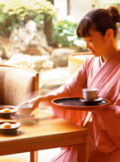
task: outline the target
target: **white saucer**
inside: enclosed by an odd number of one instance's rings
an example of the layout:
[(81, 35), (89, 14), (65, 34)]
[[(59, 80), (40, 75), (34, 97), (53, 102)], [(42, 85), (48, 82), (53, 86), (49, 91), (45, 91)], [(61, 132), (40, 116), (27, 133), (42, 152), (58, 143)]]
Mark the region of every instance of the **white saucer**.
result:
[(102, 101), (104, 99), (101, 97), (98, 98), (93, 100), (85, 100), (84, 98), (80, 98), (81, 102), (86, 103), (97, 103)]

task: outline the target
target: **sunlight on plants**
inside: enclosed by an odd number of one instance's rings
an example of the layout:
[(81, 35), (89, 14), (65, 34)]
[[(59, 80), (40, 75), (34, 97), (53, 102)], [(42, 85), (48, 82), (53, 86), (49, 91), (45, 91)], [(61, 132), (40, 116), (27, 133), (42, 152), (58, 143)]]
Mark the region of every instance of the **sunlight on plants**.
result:
[(62, 19), (59, 19), (52, 24), (54, 24), (53, 27), (53, 42), (55, 42), (58, 47), (63, 47), (78, 46), (82, 45), (83, 48), (84, 46), (84, 41), (83, 43), (82, 39), (78, 38), (76, 34), (77, 22), (70, 16), (68, 16)]
[(57, 9), (49, 1), (45, 0), (4, 0), (4, 1), (0, 3), (0, 34), (2, 34), (6, 36), (10, 36), (11, 31), (18, 25), (22, 25), (26, 23), (29, 20), (33, 20), (37, 23), (41, 25), (41, 27), (43, 27), (43, 23), (44, 17), (46, 14), (48, 19), (52, 17), (52, 18), (56, 18), (57, 16)]

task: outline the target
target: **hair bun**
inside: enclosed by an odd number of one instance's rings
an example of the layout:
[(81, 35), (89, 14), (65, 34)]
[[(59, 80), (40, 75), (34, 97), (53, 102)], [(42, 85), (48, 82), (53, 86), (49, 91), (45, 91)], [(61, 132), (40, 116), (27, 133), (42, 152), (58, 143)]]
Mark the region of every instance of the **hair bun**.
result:
[(120, 13), (118, 8), (114, 6), (110, 6), (107, 10), (112, 14), (114, 21), (119, 22), (120, 22)]

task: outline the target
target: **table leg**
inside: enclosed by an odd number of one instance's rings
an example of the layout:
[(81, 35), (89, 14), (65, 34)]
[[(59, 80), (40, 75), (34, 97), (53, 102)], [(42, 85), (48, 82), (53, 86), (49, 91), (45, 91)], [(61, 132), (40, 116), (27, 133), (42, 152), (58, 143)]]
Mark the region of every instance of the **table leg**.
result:
[(85, 138), (85, 143), (79, 144), (78, 147), (78, 154), (77, 158), (78, 156), (77, 162), (81, 162), (79, 161), (84, 162), (88, 162), (88, 155), (87, 151), (88, 153), (87, 146), (87, 138)]
[(31, 151), (30, 154), (30, 162), (38, 162), (38, 151)]

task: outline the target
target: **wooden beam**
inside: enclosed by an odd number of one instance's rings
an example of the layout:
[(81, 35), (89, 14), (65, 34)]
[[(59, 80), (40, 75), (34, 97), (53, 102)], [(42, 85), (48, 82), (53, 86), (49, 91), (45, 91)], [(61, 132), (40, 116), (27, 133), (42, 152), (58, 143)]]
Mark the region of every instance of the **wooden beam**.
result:
[(67, 15), (70, 15), (70, 0), (67, 0)]

